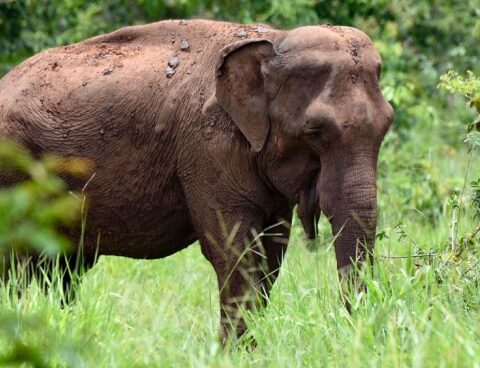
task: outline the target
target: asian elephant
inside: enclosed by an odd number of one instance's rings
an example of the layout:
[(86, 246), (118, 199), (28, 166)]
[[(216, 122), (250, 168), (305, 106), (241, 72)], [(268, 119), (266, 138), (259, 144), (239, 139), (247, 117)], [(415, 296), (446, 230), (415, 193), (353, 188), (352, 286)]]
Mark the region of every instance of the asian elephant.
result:
[[(96, 175), (84, 180), (65, 178), (72, 190), (85, 190), (89, 205), (83, 253), (90, 266), (95, 254), (145, 258), (165, 257), (199, 240), (202, 252), (215, 269), (220, 290), (221, 336), (241, 335), (247, 328), (239, 310), (254, 308), (257, 300), (266, 299), (278, 273), (287, 244), (294, 206), (298, 204), (298, 215), (309, 238), (315, 238), (317, 221), (322, 211), (329, 219), (336, 237), (335, 248), (338, 267), (342, 278), (355, 261), (362, 261), (374, 244), (376, 221), (376, 165), (382, 140), (393, 120), (393, 110), (382, 94), (379, 84), (381, 60), (369, 37), (355, 28), (326, 25), (302, 27), (288, 31), (274, 29), (264, 25), (243, 25), (203, 20), (169, 20), (142, 26), (128, 27), (78, 43), (45, 51), (23, 62), (0, 81), (0, 135), (15, 140), (37, 155), (52, 153), (67, 157), (85, 157), (93, 162)], [(0, 186), (15, 181), (0, 172)], [(69, 230), (69, 235), (77, 242), (80, 231)]]

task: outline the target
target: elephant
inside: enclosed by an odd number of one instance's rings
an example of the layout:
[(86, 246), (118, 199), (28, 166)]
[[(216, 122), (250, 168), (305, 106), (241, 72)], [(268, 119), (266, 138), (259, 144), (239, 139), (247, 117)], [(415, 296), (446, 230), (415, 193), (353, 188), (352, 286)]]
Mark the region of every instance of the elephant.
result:
[[(93, 162), (95, 174), (88, 178), (64, 177), (72, 191), (84, 190), (89, 204), (83, 242), (84, 262), (91, 267), (96, 254), (148, 259), (166, 257), (198, 241), (202, 253), (215, 269), (220, 293), (220, 334), (223, 341), (230, 337), (240, 337), (247, 329), (244, 313), (267, 303), (287, 248), (294, 206), (308, 238), (314, 239), (321, 212), (329, 219), (335, 239), (335, 251), (339, 277), (346, 281), (357, 263), (365, 262), (374, 246), (377, 213), (376, 170), (380, 146), (395, 114), (380, 90), (381, 59), (368, 35), (352, 27), (327, 25), (307, 26), (289, 30), (278, 30), (263, 24), (246, 25), (206, 20), (167, 20), (145, 25), (127, 27), (77, 43), (46, 50), (24, 61), (0, 80), (0, 135), (21, 144), (35, 155), (54, 154), (64, 157), (83, 157)], [(0, 187), (11, 184), (19, 178), (0, 173)], [(80, 231), (76, 228), (65, 230), (74, 242), (78, 242)]]

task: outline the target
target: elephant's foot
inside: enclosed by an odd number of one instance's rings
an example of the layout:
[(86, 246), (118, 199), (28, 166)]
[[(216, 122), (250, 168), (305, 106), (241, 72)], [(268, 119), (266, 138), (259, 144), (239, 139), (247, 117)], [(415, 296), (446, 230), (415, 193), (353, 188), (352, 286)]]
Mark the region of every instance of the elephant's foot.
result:
[(337, 269), (338, 273), (340, 282), (341, 290), (341, 297), (346, 309), (350, 313), (352, 313), (352, 300), (354, 296), (358, 293), (362, 291), (366, 291), (366, 287), (359, 276), (359, 272), (358, 267), (361, 265), (348, 264)]

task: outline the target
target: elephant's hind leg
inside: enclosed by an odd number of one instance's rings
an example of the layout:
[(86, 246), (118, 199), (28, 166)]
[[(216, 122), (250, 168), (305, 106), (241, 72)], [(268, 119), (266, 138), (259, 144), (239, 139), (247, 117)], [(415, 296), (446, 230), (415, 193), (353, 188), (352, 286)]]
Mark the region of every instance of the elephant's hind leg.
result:
[(58, 269), (60, 272), (62, 292), (62, 304), (69, 304), (75, 301), (78, 284), (85, 273), (96, 264), (96, 258), (92, 257), (87, 257), (83, 255), (64, 255), (66, 256), (61, 256), (58, 265)]
[(75, 282), (79, 282), (82, 275), (92, 267), (95, 263), (95, 259), (70, 255), (60, 255), (54, 259), (41, 256), (24, 254), (20, 255), (3, 256), (2, 261), (2, 279), (4, 286), (9, 288), (11, 293), (15, 294), (20, 298), (28, 286), (35, 280), (39, 288), (46, 293), (53, 287), (57, 288), (60, 293), (60, 302), (62, 306), (70, 303), (75, 299), (76, 288), (72, 287)]

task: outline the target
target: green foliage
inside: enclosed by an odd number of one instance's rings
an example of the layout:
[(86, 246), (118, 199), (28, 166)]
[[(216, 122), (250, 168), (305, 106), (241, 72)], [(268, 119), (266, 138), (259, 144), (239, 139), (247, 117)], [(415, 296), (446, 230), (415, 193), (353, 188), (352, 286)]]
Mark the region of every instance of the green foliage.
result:
[(473, 72), (467, 70), (467, 77), (465, 78), (453, 71), (449, 71), (449, 72), (441, 76), (438, 88), (443, 89), (452, 94), (459, 94), (464, 96), (467, 100), (470, 107), (476, 109), (477, 115), (476, 119), (467, 125), (467, 133), (464, 141), (467, 145), (469, 150), (476, 150), (480, 148), (480, 78), (476, 77)]
[(379, 190), (383, 195), (379, 200), (379, 208), (381, 212), (386, 208), (390, 210), (394, 208), (398, 211), (399, 217), (408, 216), (419, 217), (419, 221), (435, 222), (443, 213), (446, 200), (453, 193), (458, 192), (459, 180), (455, 178), (443, 181), (437, 162), (429, 160), (428, 153), (421, 152), (420, 158), (415, 156), (419, 153), (414, 151), (412, 145), (408, 144), (402, 148), (401, 157), (395, 156), (395, 147), (386, 147), (381, 160), (378, 171), (379, 179)]
[[(438, 88), (446, 90), (452, 94), (460, 94), (466, 98), (470, 107), (475, 109), (477, 113), (477, 117), (473, 122), (469, 123), (466, 129), (466, 136), (464, 140), (468, 148), (469, 152), (475, 151), (480, 149), (480, 78), (476, 77), (471, 71), (467, 71), (467, 77), (465, 78), (453, 71), (449, 71), (449, 72), (441, 76)], [(478, 180), (471, 183), (472, 190), (471, 203), (475, 210), (475, 217), (480, 219), (480, 177)]]
[(444, 75), (440, 77), (440, 82), (438, 86), (440, 88), (442, 88), (453, 94), (458, 93), (462, 95), (468, 99), (470, 106), (475, 108), (480, 115), (480, 78), (475, 77), (474, 73), (470, 71), (467, 71), (467, 77), (465, 78), (461, 76), (457, 73), (453, 71), (450, 71)]
[(0, 169), (4, 175), (23, 176), (26, 180), (16, 186), (0, 189), (0, 256), (6, 254), (13, 249), (32, 249), (52, 255), (69, 247), (69, 241), (57, 231), (59, 225), (68, 225), (79, 217), (81, 205), (81, 201), (76, 197), (67, 193), (64, 182), (57, 176), (58, 172), (68, 172), (73, 175), (86, 170), (86, 164), (80, 160), (71, 160), (67, 162), (54, 157), (48, 157), (38, 160), (34, 159), (22, 149), (9, 142), (1, 140), (0, 145)]
[[(0, 362), (4, 365), (23, 364), (27, 363), (34, 367), (42, 368), (48, 366), (44, 361), (41, 356), (40, 350), (38, 347), (34, 347), (28, 344), (20, 343), (22, 342), (13, 340), (14, 347), (12, 353), (4, 357), (0, 355)], [(15, 329), (17, 327), (14, 323), (15, 319), (10, 316), (4, 316), (0, 321), (0, 331), (5, 331), (8, 336), (17, 336)]]
[(475, 210), (475, 215), (479, 220), (480, 218), (480, 177), (478, 180), (474, 181), (471, 182), (472, 191), (472, 195), (471, 198), (472, 204)]
[[(79, 197), (67, 192), (64, 182), (59, 178), (58, 173), (80, 176), (89, 171), (88, 161), (77, 159), (63, 159), (51, 156), (35, 159), (23, 149), (9, 141), (0, 139), (0, 171), (4, 177), (11, 177), (13, 181), (21, 180), (17, 185), (0, 189), (0, 286), (2, 290), (0, 302), (11, 298), (11, 286), (16, 284), (15, 277), (22, 277), (20, 269), (11, 271), (11, 280), (3, 284), (3, 259), (10, 256), (11, 251), (22, 253), (31, 251), (51, 257), (63, 251), (67, 251), (71, 245), (69, 240), (58, 231), (61, 225), (70, 225), (81, 216), (82, 201)], [(0, 339), (6, 337), (8, 342), (0, 350), (0, 366), (26, 364), (35, 367), (50, 367), (48, 355), (57, 350), (48, 349), (54, 332), (45, 327), (46, 323), (39, 315), (28, 317), (8, 312), (3, 307), (0, 311)], [(76, 348), (63, 342), (57, 346), (63, 362), (69, 362), (68, 366), (79, 366)], [(24, 341), (33, 333), (42, 330), (43, 342)], [(57, 278), (64, 277), (57, 272)], [(52, 286), (55, 280), (49, 280)]]
[[(51, 363), (52, 359), (59, 360), (63, 366), (73, 367), (83, 367), (84, 363), (80, 356), (78, 349), (75, 345), (70, 342), (63, 341), (56, 349), (52, 349), (52, 343), (56, 340), (54, 331), (47, 327), (48, 323), (45, 319), (37, 316), (33, 317), (28, 317), (11, 313), (0, 313), (0, 338), (8, 338), (8, 344), (3, 344), (3, 348), (0, 352), (0, 364), (2, 367), (9, 366), (23, 366), (25, 363), (32, 367), (39, 368), (45, 368), (52, 367)], [(37, 334), (41, 331), (43, 338), (33, 342), (31, 336)]]

